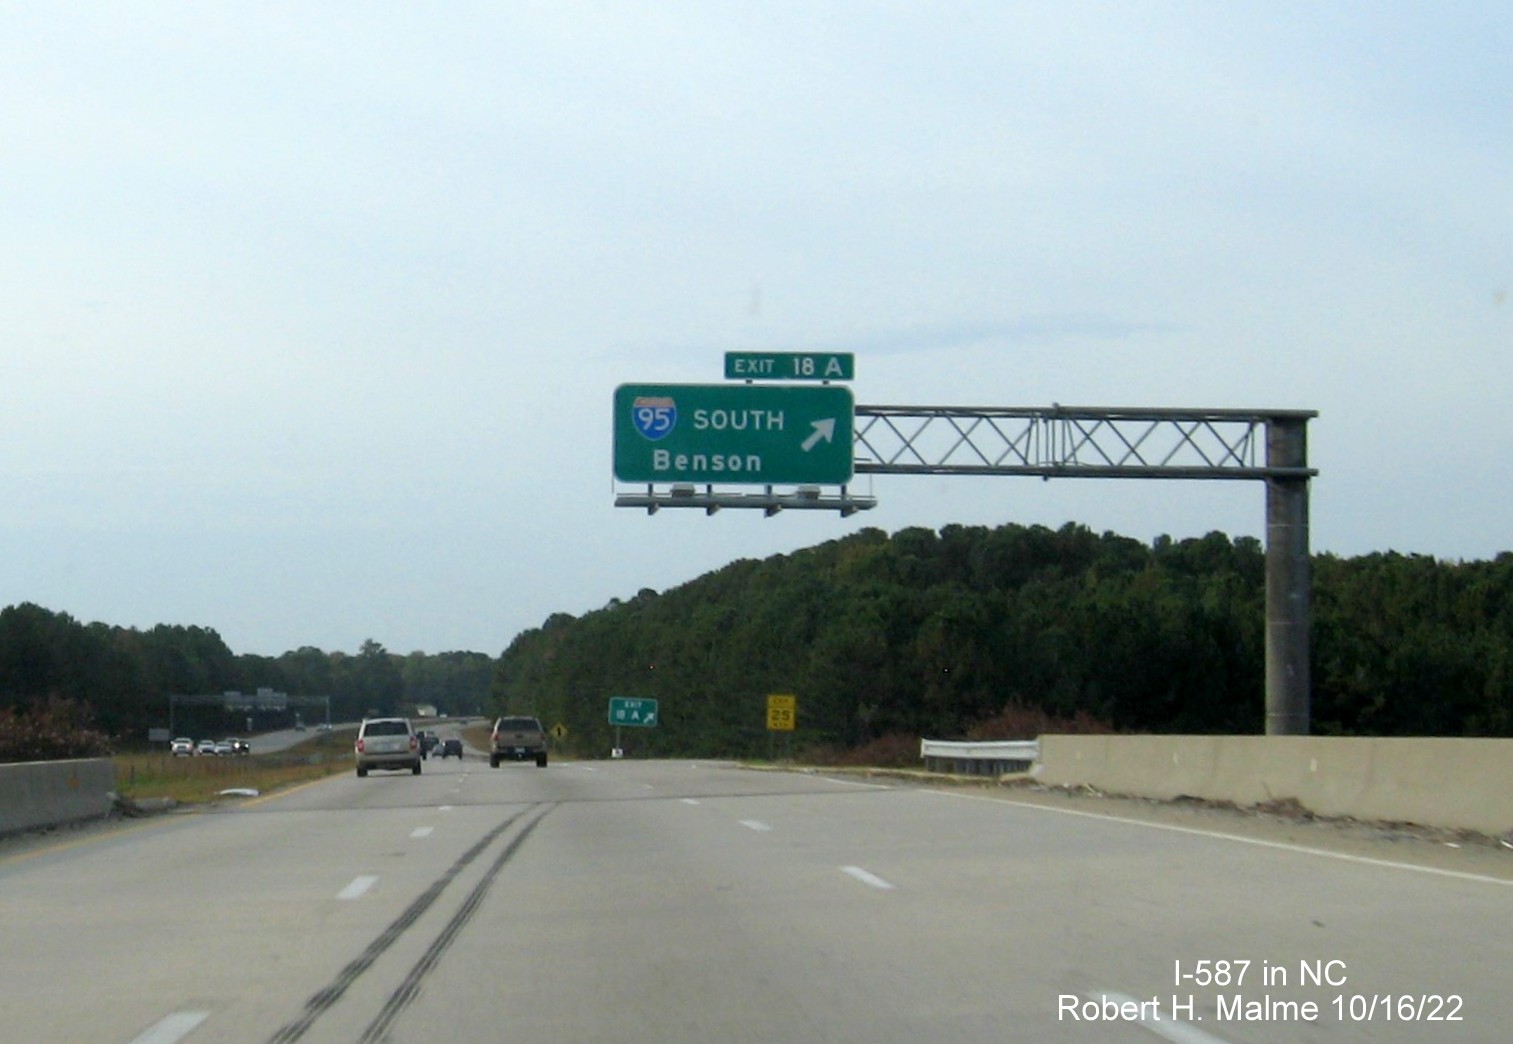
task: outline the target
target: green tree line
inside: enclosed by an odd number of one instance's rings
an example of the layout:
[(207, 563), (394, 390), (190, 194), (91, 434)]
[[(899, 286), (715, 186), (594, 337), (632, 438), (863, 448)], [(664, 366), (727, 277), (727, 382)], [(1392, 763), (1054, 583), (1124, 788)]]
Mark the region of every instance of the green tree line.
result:
[[(773, 743), (764, 723), (767, 694), (798, 696), (797, 743), (846, 749), (892, 734), (941, 738), (987, 734), (1008, 719), (1085, 720), (1123, 731), (1241, 733), (1264, 732), (1264, 551), (1257, 540), (1214, 533), (1199, 539), (1139, 541), (1070, 524), (1059, 530), (1008, 525), (904, 530), (890, 536), (874, 529), (764, 561), (742, 560), (663, 593), (648, 589), (577, 618), (561, 613), (515, 638), (499, 661), (491, 692), (496, 711), (531, 712), (565, 728), (579, 750), (602, 751), (617, 739), (606, 713), (610, 696), (658, 699), (658, 727), (620, 730), (620, 742), (663, 755), (759, 755)], [(1317, 734), (1513, 736), (1513, 555), (1464, 564), (1387, 552), (1349, 559), (1320, 555), (1313, 560), (1312, 729)]]
[[(170, 696), (205, 696), (234, 691), (250, 694), (263, 687), (295, 698), (287, 711), (251, 711), (257, 730), (292, 725), (297, 714), (309, 723), (323, 719), (328, 698), (333, 720), (351, 720), (370, 713), (414, 713), (419, 706), (433, 706), (444, 713), (479, 713), (483, 708), (496, 660), (490, 655), (473, 652), (391, 654), (378, 641), (365, 641), (355, 655), (304, 647), (273, 657), (233, 653), (215, 630), (203, 627), (159, 625), (148, 630), (80, 622), (66, 614), (26, 602), (0, 609), (0, 728), (9, 735), (62, 734), (88, 729), (128, 745), (145, 741), (149, 728), (168, 727)], [(243, 733), (249, 712), (227, 712), (222, 706), (181, 702), (173, 710), (175, 731), (193, 736)], [(17, 757), (18, 741), (11, 741), (0, 756)], [(44, 728), (38, 723), (69, 722), (69, 726)]]
[[(568, 730), (570, 748), (600, 754), (618, 738), (606, 717), (609, 697), (659, 699), (658, 727), (622, 730), (621, 743), (651, 753), (704, 756), (758, 755), (770, 749), (764, 707), (768, 694), (794, 694), (800, 703), (794, 742), (810, 748), (852, 748), (889, 736), (991, 736), (1030, 721), (1081, 722), (1123, 731), (1259, 733), (1264, 721), (1264, 555), (1257, 540), (1219, 535), (1146, 543), (1072, 524), (1058, 530), (1010, 525), (861, 532), (786, 555), (736, 562), (660, 594), (650, 588), (579, 617), (558, 613), (516, 636), (498, 659), (479, 652), (396, 655), (370, 639), (354, 654), (301, 647), (277, 657), (234, 654), (212, 628), (162, 625), (146, 630), (90, 623), (27, 602), (0, 610), (0, 726), (64, 735), (87, 731), (130, 743), (167, 724), (168, 697), (270, 688), (297, 697), (329, 697), (335, 720), (435, 706), (445, 714), (527, 712)], [(1451, 562), (1390, 552), (1353, 558), (1313, 557), (1312, 730), (1317, 734), (1513, 736), (1513, 553), (1489, 561)], [(179, 707), (176, 728), (188, 735), (240, 733), (246, 717), (213, 707)], [(258, 711), (259, 729), (293, 721)]]

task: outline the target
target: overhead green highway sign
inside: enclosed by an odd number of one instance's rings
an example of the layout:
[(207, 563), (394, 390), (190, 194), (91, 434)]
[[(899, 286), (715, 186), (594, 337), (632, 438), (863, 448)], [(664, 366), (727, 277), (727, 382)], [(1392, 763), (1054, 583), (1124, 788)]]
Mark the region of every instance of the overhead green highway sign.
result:
[(685, 384), (624, 384), (614, 393), (614, 476), (621, 481), (655, 483), (846, 484), (853, 475), (854, 400), (850, 388), (835, 385)]
[(658, 705), (657, 699), (649, 699), (618, 697), (611, 697), (609, 701), (609, 723), (615, 725), (651, 727), (657, 725)]
[(818, 352), (777, 352), (733, 351), (725, 353), (725, 375), (726, 379), (794, 381), (847, 381), (855, 379), (854, 353)]

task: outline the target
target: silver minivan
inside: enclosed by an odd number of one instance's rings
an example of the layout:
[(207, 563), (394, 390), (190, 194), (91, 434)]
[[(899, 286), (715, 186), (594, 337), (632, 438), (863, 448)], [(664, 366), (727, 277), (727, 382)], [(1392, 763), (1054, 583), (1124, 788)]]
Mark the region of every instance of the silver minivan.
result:
[(356, 774), (364, 778), (370, 769), (398, 770), (407, 768), (417, 775), (421, 773), (421, 757), (419, 740), (407, 718), (375, 718), (364, 720), (360, 726), (355, 744)]

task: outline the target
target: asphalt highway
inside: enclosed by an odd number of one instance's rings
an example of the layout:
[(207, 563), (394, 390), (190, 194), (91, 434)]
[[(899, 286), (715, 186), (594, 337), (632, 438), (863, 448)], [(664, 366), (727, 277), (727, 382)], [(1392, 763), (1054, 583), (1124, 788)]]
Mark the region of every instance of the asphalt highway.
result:
[(1111, 817), (1084, 803), (803, 773), (753, 771), (713, 762), (560, 762), (489, 767), (479, 756), (426, 762), (423, 774), (349, 775), (209, 810), (0, 845), (0, 1011), (5, 1040), (167, 1043), (210, 1041), (895, 1041), (1506, 1041), (1513, 1019), (1510, 977), (1513, 855), (1451, 866), (1394, 843), (1368, 850), (1225, 826), (1224, 820)]

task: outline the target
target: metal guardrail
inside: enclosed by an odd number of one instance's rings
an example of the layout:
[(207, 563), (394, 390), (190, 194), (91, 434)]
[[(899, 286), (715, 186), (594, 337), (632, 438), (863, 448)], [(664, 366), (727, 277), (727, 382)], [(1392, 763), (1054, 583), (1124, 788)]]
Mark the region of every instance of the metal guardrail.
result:
[(962, 774), (998, 776), (1010, 772), (1028, 771), (1039, 759), (1039, 740), (1023, 741), (963, 742), (922, 739), (921, 754), (929, 771), (953, 772)]

